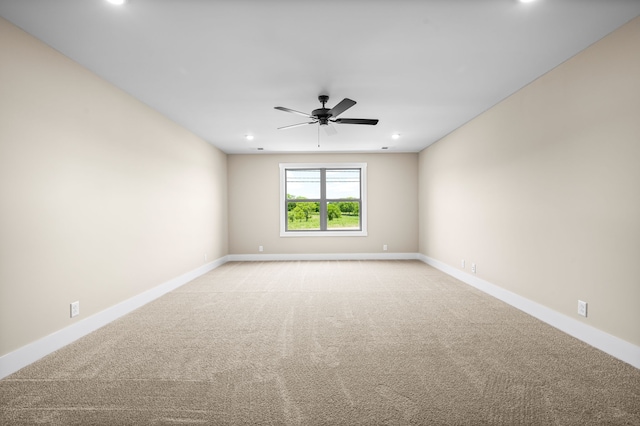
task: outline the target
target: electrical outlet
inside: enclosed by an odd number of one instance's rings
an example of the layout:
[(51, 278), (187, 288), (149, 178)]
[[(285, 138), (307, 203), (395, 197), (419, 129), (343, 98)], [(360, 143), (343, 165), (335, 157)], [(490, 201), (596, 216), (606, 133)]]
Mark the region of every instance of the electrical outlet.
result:
[(578, 314), (582, 316), (587, 317), (587, 302), (586, 302), (579, 300), (578, 301)]
[(464, 269), (465, 267), (465, 261), (463, 258), (461, 261), (461, 268)]
[(77, 301), (70, 304), (70, 317), (72, 318), (79, 315), (79, 301)]
[(259, 252), (263, 252), (263, 247), (261, 244), (258, 249)]
[(383, 251), (387, 251), (388, 249), (388, 247), (385, 243), (383, 246)]
[(206, 263), (207, 259), (207, 255), (205, 252), (204, 256), (204, 260)]
[(471, 264), (471, 269), (472, 273), (474, 273), (475, 275), (476, 271), (476, 264), (474, 263)]

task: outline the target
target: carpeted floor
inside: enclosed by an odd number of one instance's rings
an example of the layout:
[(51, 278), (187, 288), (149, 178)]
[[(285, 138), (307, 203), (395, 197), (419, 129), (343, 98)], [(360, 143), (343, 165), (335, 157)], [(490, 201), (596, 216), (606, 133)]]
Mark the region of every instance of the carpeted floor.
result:
[(418, 261), (231, 262), (16, 373), (0, 382), (0, 425), (45, 424), (74, 425), (171, 424), (380, 425), (494, 424), (499, 425), (580, 425), (591, 424), (640, 425), (640, 370), (613, 358)]

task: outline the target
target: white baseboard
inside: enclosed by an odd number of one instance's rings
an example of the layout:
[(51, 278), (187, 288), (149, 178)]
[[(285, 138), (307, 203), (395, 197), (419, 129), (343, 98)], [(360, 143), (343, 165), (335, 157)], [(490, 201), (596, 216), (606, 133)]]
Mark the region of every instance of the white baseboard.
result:
[(227, 255), (228, 261), (292, 261), (307, 260), (311, 261), (324, 260), (418, 260), (418, 253), (328, 253), (319, 253), (317, 254), (249, 254)]
[(5, 377), (88, 334), (150, 302), (206, 273), (220, 266), (228, 261), (227, 256), (216, 260), (170, 280), (138, 295), (117, 304), (27, 345), (0, 357), (0, 379)]
[(640, 347), (588, 325), (514, 293), (441, 262), (432, 258), (419, 254), (418, 259), (465, 283), (474, 287), (558, 329), (610, 355), (640, 369)]

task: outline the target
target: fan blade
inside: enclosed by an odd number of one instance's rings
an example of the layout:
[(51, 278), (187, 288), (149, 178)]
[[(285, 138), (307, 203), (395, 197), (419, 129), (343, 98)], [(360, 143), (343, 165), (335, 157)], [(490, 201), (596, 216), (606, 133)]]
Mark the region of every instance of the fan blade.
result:
[(287, 129), (288, 129), (305, 125), (314, 124), (318, 122), (316, 121), (311, 121), (313, 122), (302, 123), (286, 126), (277, 128), (278, 130)]
[(356, 104), (356, 102), (350, 99), (346, 98), (339, 103), (330, 110), (328, 112), (332, 117), (336, 117), (351, 107)]
[(373, 125), (377, 124), (379, 120), (377, 119), (365, 119), (343, 118), (339, 118), (333, 121), (337, 123), (348, 124)]
[(324, 127), (325, 132), (328, 136), (332, 136), (337, 134), (338, 133), (334, 126), (330, 123), (326, 124), (328, 125), (322, 125), (322, 127)]
[(286, 112), (297, 114), (308, 118), (314, 118), (314, 117), (306, 113), (305, 113), (287, 108), (278, 106), (273, 108), (279, 110)]

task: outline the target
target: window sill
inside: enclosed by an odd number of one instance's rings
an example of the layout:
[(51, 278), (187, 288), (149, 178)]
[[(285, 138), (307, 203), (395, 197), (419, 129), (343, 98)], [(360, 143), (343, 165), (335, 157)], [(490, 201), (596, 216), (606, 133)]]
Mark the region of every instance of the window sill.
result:
[(281, 232), (279, 237), (364, 237), (368, 236), (367, 231), (289, 231), (285, 232)]

